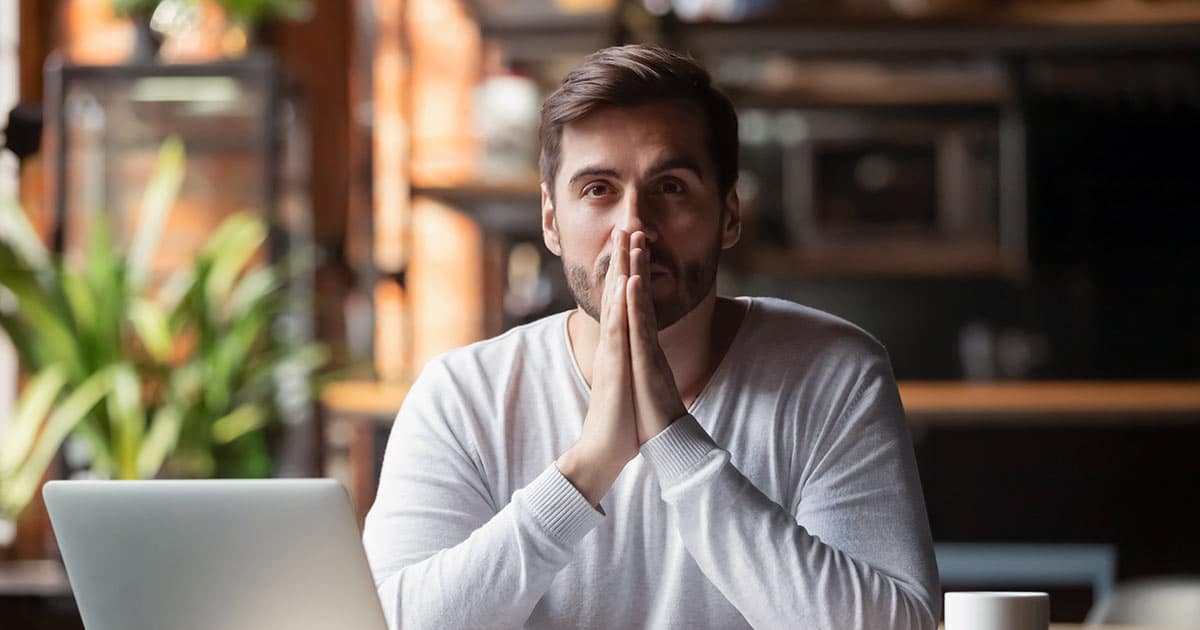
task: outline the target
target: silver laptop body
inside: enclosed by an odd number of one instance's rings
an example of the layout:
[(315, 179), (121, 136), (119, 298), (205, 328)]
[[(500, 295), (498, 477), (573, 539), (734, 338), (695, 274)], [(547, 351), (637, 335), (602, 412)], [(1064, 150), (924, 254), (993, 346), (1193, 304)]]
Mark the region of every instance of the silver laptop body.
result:
[(43, 494), (84, 625), (89, 630), (329, 630), (336, 629), (387, 630), (347, 493), (338, 481), (327, 479), (261, 480), (52, 481), (44, 486)]

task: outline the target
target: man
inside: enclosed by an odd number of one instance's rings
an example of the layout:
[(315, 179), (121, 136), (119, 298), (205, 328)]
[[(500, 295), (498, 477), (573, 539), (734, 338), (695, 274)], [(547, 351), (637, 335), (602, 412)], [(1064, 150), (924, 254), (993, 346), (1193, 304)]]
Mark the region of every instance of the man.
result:
[(934, 628), (939, 614), (939, 591), (933, 553), (909, 435), (886, 353), (867, 333), (830, 315), (782, 300), (716, 297), (714, 283), (719, 254), (739, 240), (736, 114), (703, 69), (687, 58), (656, 47), (626, 46), (592, 54), (544, 103), (542, 114), (542, 226), (546, 247), (561, 258), (578, 307), (441, 356), (428, 364), (404, 401), (388, 443), (376, 502), (367, 519), (364, 542), (389, 623), (396, 627), (467, 628)]

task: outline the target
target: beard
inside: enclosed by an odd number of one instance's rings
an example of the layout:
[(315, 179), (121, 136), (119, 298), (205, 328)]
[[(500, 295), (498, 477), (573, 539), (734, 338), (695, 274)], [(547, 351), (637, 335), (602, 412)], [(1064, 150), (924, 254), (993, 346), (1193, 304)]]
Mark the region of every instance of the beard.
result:
[[(657, 327), (660, 331), (674, 324), (697, 307), (714, 287), (721, 249), (719, 238), (708, 254), (701, 259), (681, 264), (667, 251), (652, 244), (647, 244), (650, 260), (668, 270), (672, 287), (669, 295), (652, 298)], [(584, 265), (568, 264), (563, 256), (564, 271), (570, 291), (578, 306), (595, 321), (600, 322), (600, 300), (596, 297), (603, 294), (604, 281), (611, 261), (611, 253), (598, 259), (595, 269), (589, 271)], [(643, 280), (654, 296), (654, 282), (649, 274), (643, 274)]]

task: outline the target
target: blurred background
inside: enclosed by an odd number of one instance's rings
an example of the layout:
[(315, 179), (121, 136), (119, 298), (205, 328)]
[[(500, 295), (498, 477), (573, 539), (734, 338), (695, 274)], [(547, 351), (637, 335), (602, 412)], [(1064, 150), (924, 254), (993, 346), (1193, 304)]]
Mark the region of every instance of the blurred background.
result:
[(721, 293), (783, 297), (844, 316), (877, 336), (890, 352), (912, 428), (945, 589), (1049, 590), (1054, 621), (1123, 620), (1104, 606), (1139, 588), (1200, 598), (1200, 452), (1200, 183), (1200, 1), (1183, 0), (0, 0), (0, 112), (5, 148), (0, 154), (0, 472), (0, 626), (18, 628), (80, 628), (37, 488), (45, 478), (332, 476), (345, 482), (361, 515), (369, 508), (389, 426), (411, 380), (431, 356), (573, 306), (558, 262), (540, 243), (536, 131), (540, 102), (586, 54), (613, 43), (654, 42), (690, 53), (706, 65), (740, 111), (743, 239), (721, 264)]

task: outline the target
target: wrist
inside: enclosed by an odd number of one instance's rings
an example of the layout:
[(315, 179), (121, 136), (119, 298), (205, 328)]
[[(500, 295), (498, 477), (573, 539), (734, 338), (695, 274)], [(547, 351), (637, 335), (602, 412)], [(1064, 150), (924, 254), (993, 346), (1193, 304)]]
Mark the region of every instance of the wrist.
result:
[(642, 426), (639, 432), (639, 448), (668, 428), (677, 420), (687, 414), (686, 409), (678, 412), (673, 412), (655, 419), (649, 420)]
[(562, 454), (555, 462), (560, 472), (585, 498), (593, 507), (598, 507), (601, 500), (612, 486), (620, 472), (621, 468), (613, 466), (603, 458), (593, 456), (577, 443)]

